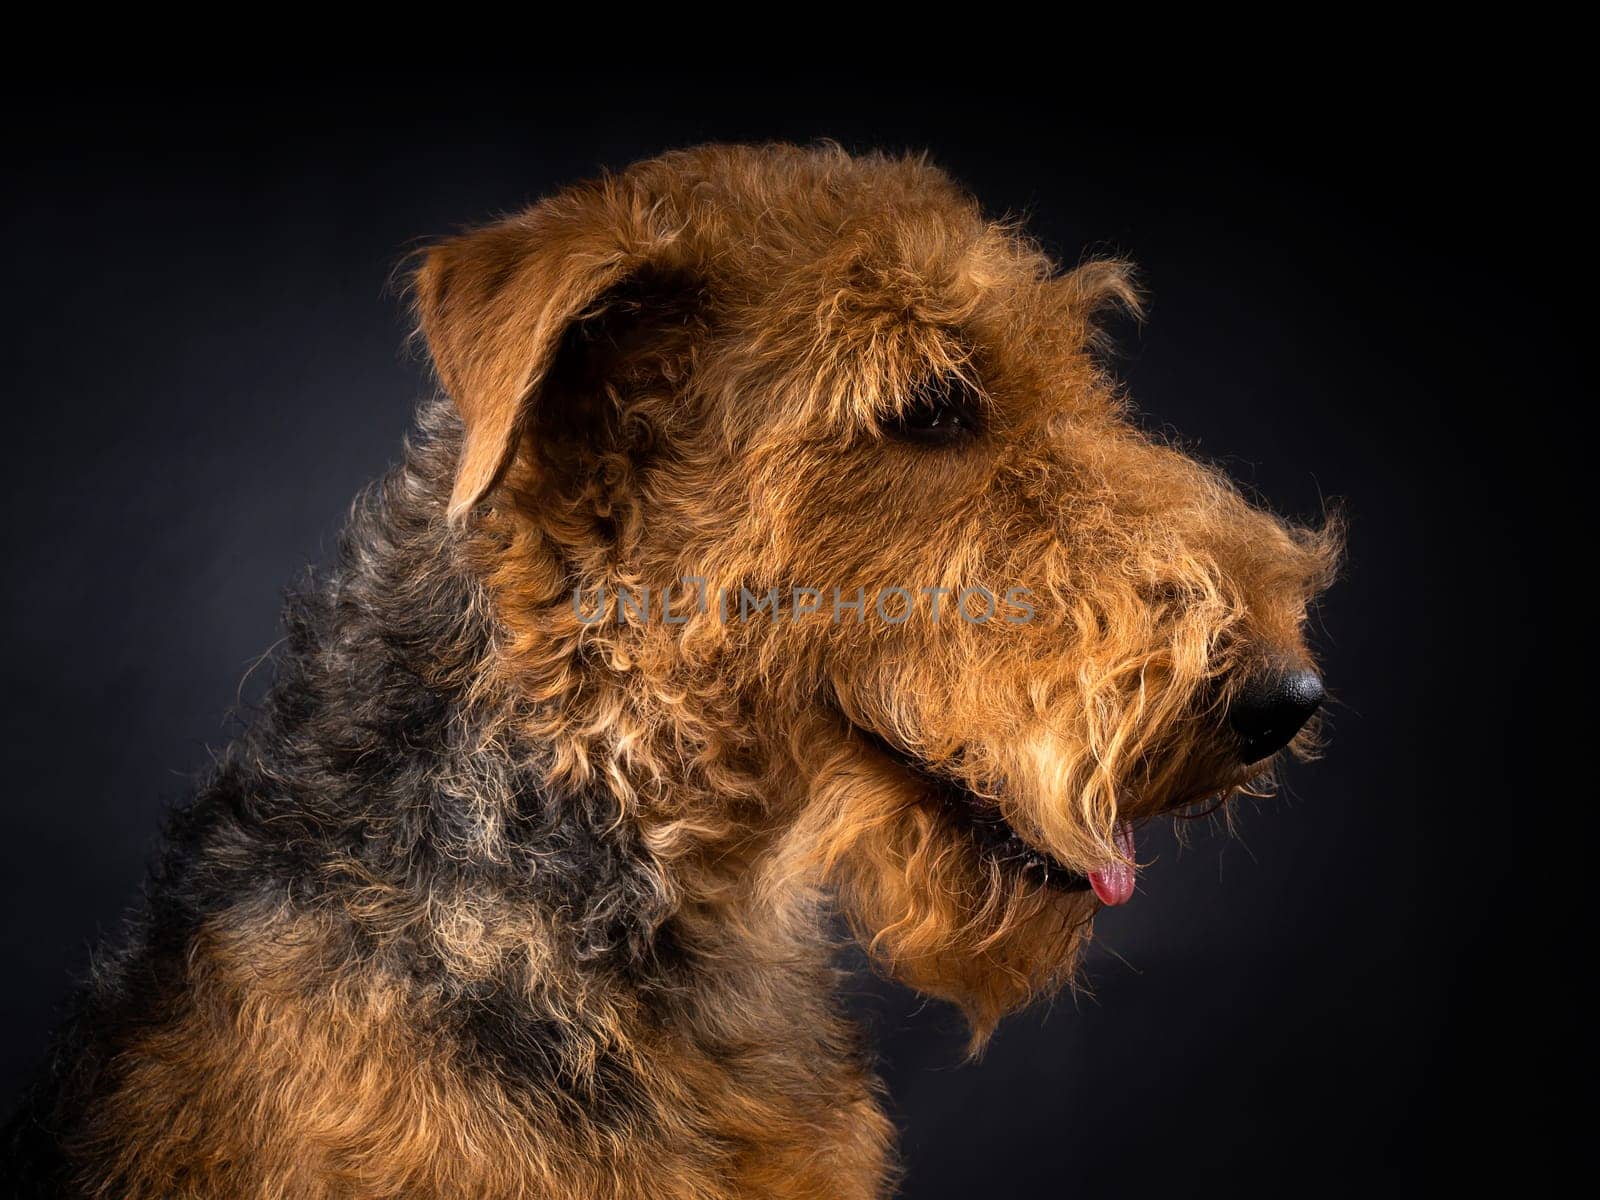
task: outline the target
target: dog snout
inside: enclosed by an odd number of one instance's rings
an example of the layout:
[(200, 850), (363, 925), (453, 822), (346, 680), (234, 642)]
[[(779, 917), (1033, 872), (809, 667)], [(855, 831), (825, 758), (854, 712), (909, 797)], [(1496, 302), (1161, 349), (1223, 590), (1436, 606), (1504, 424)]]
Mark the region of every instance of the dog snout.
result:
[(1275, 667), (1253, 674), (1228, 707), (1228, 722), (1239, 740), (1241, 760), (1247, 764), (1262, 760), (1287, 746), (1322, 704), (1325, 694), (1321, 678), (1314, 670), (1297, 665)]

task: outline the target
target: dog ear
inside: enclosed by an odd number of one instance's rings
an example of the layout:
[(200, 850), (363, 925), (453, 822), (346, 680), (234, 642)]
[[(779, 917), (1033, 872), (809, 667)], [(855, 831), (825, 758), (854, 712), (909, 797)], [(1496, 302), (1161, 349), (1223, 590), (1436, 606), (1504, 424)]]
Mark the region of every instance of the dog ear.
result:
[(440, 243), (429, 250), (414, 278), (415, 306), (439, 379), (457, 406), (466, 429), (448, 513), (451, 521), (461, 521), (495, 487), (513, 460), (525, 425), (536, 417), (540, 394), (568, 330), (603, 307), (606, 294), (634, 273), (671, 255), (677, 230), (664, 224), (660, 208), (623, 192), (610, 180), (545, 201), (517, 217)]

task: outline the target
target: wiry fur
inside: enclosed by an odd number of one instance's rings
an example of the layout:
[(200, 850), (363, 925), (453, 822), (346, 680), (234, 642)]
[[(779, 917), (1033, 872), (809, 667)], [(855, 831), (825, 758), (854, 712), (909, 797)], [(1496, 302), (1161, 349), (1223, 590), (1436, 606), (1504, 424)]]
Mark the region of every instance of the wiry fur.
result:
[[(125, 948), (101, 963), (32, 1106), (12, 1126), (13, 1164), (40, 1194), (112, 1196), (868, 1197), (887, 1187), (889, 1129), (852, 1031), (837, 1012), (825, 919), (836, 901), (886, 971), (967, 1011), (979, 1043), (1003, 1014), (1071, 976), (1097, 904), (1089, 892), (1057, 890), (985, 852), (906, 756), (990, 803), (1023, 838), (1078, 873), (1117, 857), (1113, 828), (1247, 783), (1218, 729), (1231, 689), (1262, 662), (1305, 659), (1300, 625), (1333, 560), (1332, 534), (1293, 529), (1249, 505), (1217, 474), (1137, 431), (1093, 356), (1097, 309), (1136, 301), (1125, 267), (1094, 261), (1065, 274), (923, 162), (771, 147), (706, 149), (665, 156), (433, 249), (416, 278), (420, 321), (453, 404), (426, 405), (405, 464), (357, 506), (331, 574), (293, 601), (277, 681), (259, 717), (169, 829), (168, 851)], [(572, 594), (669, 589), (688, 576), (718, 589), (1028, 587), (1039, 613), (1025, 625), (945, 619), (724, 621), (677, 598), (675, 616), (584, 623)], [(935, 451), (883, 435), (926, 379), (959, 376), (984, 399), (982, 437)]]

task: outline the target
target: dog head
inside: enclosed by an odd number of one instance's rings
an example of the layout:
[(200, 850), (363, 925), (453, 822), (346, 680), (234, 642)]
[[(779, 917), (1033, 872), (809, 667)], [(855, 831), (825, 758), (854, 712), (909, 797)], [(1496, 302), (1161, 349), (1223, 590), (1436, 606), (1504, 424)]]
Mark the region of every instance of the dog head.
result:
[(1223, 476), (1140, 430), (1097, 359), (1097, 314), (1138, 305), (1126, 266), (1097, 260), (1064, 272), (924, 161), (780, 148), (711, 148), (666, 155), (434, 248), (416, 277), (420, 322), (465, 430), (449, 518), (475, 530), (505, 635), (503, 657), (562, 778), (606, 781), (696, 902), (727, 894), (729, 865), (748, 872), (765, 898), (829, 884), (877, 957), (908, 984), (963, 1004), (980, 1035), (1006, 1010), (1067, 978), (1098, 906), (1126, 900), (1133, 887), (1137, 822), (1251, 786), (1283, 748), (1305, 749), (1321, 690), (1301, 630), (1336, 556), (1332, 532), (1292, 527), (1247, 502)]

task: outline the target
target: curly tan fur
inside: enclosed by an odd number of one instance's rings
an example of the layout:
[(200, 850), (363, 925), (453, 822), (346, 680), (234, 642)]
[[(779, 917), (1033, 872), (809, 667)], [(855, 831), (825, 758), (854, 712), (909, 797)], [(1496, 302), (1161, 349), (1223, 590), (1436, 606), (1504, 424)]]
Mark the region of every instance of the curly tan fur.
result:
[[(782, 147), (714, 147), (664, 155), (432, 248), (415, 277), (419, 321), (454, 407), (428, 406), (408, 462), (357, 513), (337, 571), (292, 614), (290, 655), (267, 715), (178, 822), (147, 913), (67, 1033), (68, 1059), (18, 1138), (65, 1194), (137, 1196), (869, 1197), (890, 1186), (890, 1130), (853, 1032), (837, 1010), (826, 918), (837, 903), (883, 970), (966, 1011), (978, 1048), (1004, 1014), (1071, 979), (1099, 904), (1091, 891), (1053, 886), (985, 851), (929, 779), (959, 791), (1066, 872), (1086, 875), (1122, 858), (1119, 827), (1261, 782), (1222, 732), (1229, 699), (1262, 664), (1308, 662), (1303, 620), (1335, 561), (1335, 532), (1292, 527), (1247, 503), (1221, 475), (1139, 430), (1097, 359), (1096, 313), (1139, 303), (1126, 266), (1097, 260), (1064, 272), (924, 161)], [(871, 598), (889, 587), (1026, 590), (1034, 619), (978, 623), (913, 602), (907, 619), (810, 619), (787, 600), (798, 586)], [(978, 435), (933, 449), (891, 435), (932, 379), (960, 385), (982, 406)], [(683, 589), (692, 578), (703, 597), (780, 594), (775, 619), (732, 620)], [(590, 621), (574, 596), (651, 596), (658, 610)]]

